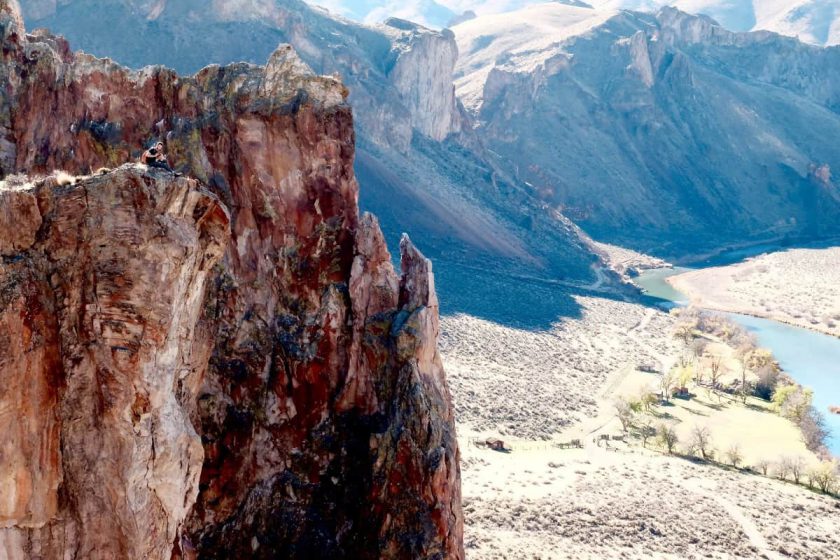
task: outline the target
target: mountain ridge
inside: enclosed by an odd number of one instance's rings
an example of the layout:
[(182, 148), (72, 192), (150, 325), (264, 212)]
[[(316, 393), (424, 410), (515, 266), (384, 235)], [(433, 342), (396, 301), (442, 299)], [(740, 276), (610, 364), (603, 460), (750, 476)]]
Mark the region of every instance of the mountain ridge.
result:
[[(840, 66), (840, 49), (815, 47), (771, 33), (733, 33), (720, 28), (713, 20), (666, 8), (655, 15), (623, 11), (596, 18), (587, 9), (543, 4), (501, 17), (478, 18), (454, 27), (462, 56), (456, 74), (457, 90), (491, 150), (518, 164), (518, 180), (531, 184), (547, 203), (557, 205), (594, 238), (671, 258), (744, 239), (834, 235), (840, 194), (829, 173), (840, 164), (840, 154), (825, 140), (840, 132), (837, 103), (840, 87), (836, 73), (824, 70)], [(552, 17), (572, 30), (564, 39)], [(827, 181), (815, 177), (816, 169), (828, 170)]]
[[(402, 232), (408, 230), (429, 257), (453, 267), (465, 261), (486, 270), (528, 268), (535, 274), (550, 278), (561, 276), (587, 285), (596, 279), (591, 267), (599, 261), (573, 225), (548, 212), (485, 148), (471, 126), (463, 126), (467, 117), (455, 96), (451, 73), (458, 53), (452, 33), (435, 31), (397, 20), (374, 26), (356, 24), (293, 0), (259, 2), (259, 6), (270, 15), (256, 24), (247, 13), (237, 16), (240, 21), (222, 21), (213, 13), (200, 12), (188, 2), (179, 4), (191, 26), (164, 9), (153, 22), (125, 10), (122, 1), (96, 2), (96, 8), (87, 0), (75, 0), (58, 6), (54, 16), (34, 22), (65, 34), (79, 49), (110, 56), (132, 68), (159, 61), (191, 73), (215, 59), (258, 60), (274, 50), (277, 40), (293, 44), (303, 60), (321, 74), (339, 73), (349, 90), (357, 126), (358, 148), (357, 172), (363, 184), (360, 200), (362, 207), (378, 215), (390, 247), (396, 247)], [(101, 18), (112, 21), (114, 29), (102, 34)], [(443, 281), (444, 298), (451, 292)], [(243, 36), (253, 38), (249, 43), (237, 39)]]

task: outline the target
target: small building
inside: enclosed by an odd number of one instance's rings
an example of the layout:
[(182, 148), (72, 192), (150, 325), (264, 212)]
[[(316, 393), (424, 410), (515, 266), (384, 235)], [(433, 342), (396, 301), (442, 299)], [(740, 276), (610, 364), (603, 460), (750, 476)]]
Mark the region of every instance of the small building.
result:
[(486, 439), (486, 445), (491, 449), (497, 451), (504, 451), (506, 450), (504, 442), (502, 440), (494, 438)]
[(672, 398), (687, 399), (691, 399), (691, 394), (687, 387), (679, 387), (672, 390)]

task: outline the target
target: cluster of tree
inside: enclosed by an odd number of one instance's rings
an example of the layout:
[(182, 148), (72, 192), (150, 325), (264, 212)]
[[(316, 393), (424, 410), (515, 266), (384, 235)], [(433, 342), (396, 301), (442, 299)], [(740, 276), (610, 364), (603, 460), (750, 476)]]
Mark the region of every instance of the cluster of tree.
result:
[[(773, 475), (782, 480), (788, 480), (797, 484), (806, 483), (809, 488), (828, 494), (840, 494), (840, 467), (836, 460), (824, 460), (810, 465), (803, 457), (784, 457), (775, 463), (765, 460), (757, 461), (755, 470), (766, 476)], [(697, 426), (692, 431), (684, 449), (686, 455), (693, 456), (710, 462), (715, 460), (716, 450), (713, 445), (710, 431), (707, 427)], [(648, 424), (643, 424), (639, 428), (645, 447), (650, 438), (655, 436), (659, 444), (670, 454), (675, 454), (679, 447), (680, 441), (674, 426), (663, 423), (655, 428)], [(735, 442), (721, 454), (721, 462), (738, 469), (744, 460), (740, 446)]]
[[(696, 427), (692, 432), (690, 438), (684, 450), (686, 455), (696, 456), (705, 460), (712, 460), (715, 454), (715, 450), (712, 445), (710, 431), (705, 427)], [(655, 436), (657, 441), (661, 447), (667, 450), (668, 454), (674, 454), (678, 451), (680, 444), (680, 439), (673, 425), (666, 423), (662, 423), (654, 428), (651, 426), (644, 426), (649, 429), (647, 438), (643, 437), (643, 441)], [(733, 448), (733, 454), (731, 457), (737, 465), (741, 462), (740, 452), (737, 448)]]
[(829, 494), (840, 493), (840, 474), (837, 461), (831, 461), (825, 460), (809, 465), (803, 457), (784, 457), (774, 463), (767, 460), (758, 461), (757, 468), (763, 475), (773, 475), (782, 480), (790, 481), (796, 484), (806, 483), (809, 488)]
[(659, 397), (653, 392), (645, 388), (636, 398), (629, 399), (621, 397), (615, 401), (614, 406), (616, 416), (620, 422), (625, 433), (632, 427), (637, 416), (643, 413), (651, 413), (653, 409), (659, 402)]
[(795, 423), (800, 429), (807, 447), (811, 450), (817, 452), (821, 451), (829, 434), (823, 414), (812, 405), (813, 393), (810, 389), (804, 388), (794, 384), (785, 384), (777, 387), (772, 396), (772, 407), (779, 414)]
[[(775, 410), (781, 415), (793, 421), (801, 429), (806, 445), (810, 450), (819, 451), (824, 447), (828, 432), (823, 414), (812, 406), (812, 392), (791, 383), (782, 383), (785, 379), (771, 351), (758, 347), (755, 338), (744, 329), (723, 316), (690, 308), (673, 311), (680, 318), (673, 335), (691, 352), (684, 352), (678, 367), (662, 376), (662, 386), (667, 396), (678, 382), (682, 386), (692, 370), (695, 383), (699, 386), (706, 386), (709, 395), (716, 393), (720, 402), (724, 390), (737, 393), (744, 404), (750, 395), (772, 402)], [(725, 389), (720, 381), (727, 373), (727, 367), (720, 356), (713, 356), (701, 361), (708, 341), (696, 337), (698, 333), (706, 333), (718, 337), (734, 348), (740, 382), (734, 389)], [(755, 382), (751, 378), (750, 371), (755, 374)]]
[[(726, 343), (736, 348), (753, 339), (752, 335), (745, 329), (724, 315), (701, 310), (693, 307), (677, 308), (671, 313), (679, 317), (680, 321), (676, 332), (698, 332), (714, 336)], [(686, 337), (681, 338), (686, 341)]]
[[(683, 388), (684, 380), (692, 378), (698, 386), (706, 386), (709, 395), (716, 393), (720, 402), (725, 389), (722, 384), (722, 379), (728, 372), (727, 366), (720, 356), (711, 356), (704, 360), (709, 340), (702, 338), (703, 334), (715, 336), (734, 348), (740, 375), (740, 384), (725, 391), (737, 393), (745, 404), (749, 395), (755, 394), (769, 400), (778, 377), (778, 367), (772, 354), (769, 350), (758, 348), (754, 336), (724, 316), (690, 308), (672, 311), (679, 319), (674, 331), (674, 337), (683, 342), (684, 349), (679, 365), (666, 381), (671, 382), (678, 381)], [(755, 372), (759, 379), (757, 383), (751, 380), (750, 372)]]

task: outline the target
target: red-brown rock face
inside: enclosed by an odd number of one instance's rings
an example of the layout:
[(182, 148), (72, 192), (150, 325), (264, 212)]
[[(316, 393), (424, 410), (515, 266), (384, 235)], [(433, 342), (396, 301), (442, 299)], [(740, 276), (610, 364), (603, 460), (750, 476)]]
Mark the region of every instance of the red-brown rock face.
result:
[(26, 210), (1, 214), (0, 228), (12, 241), (0, 245), (0, 321), (3, 340), (0, 346), (0, 443), (0, 528), (0, 552), (11, 558), (61, 558), (70, 553), (87, 558), (166, 558), (179, 529), (197, 495), (203, 455), (202, 443), (187, 414), (209, 354), (194, 333), (203, 305), (204, 288), (228, 242), (229, 216), (216, 197), (191, 180), (149, 175), (128, 165), (113, 173), (58, 187), (54, 177), (34, 184), (3, 185), (0, 196), (4, 208)]
[(0, 190), (0, 321), (14, 343), (0, 345), (0, 383), (13, 389), (0, 397), (0, 552), (15, 558), (191, 558), (463, 558), (459, 468), (451, 404), (437, 349), (437, 302), (429, 263), (405, 239), (401, 279), (396, 274), (374, 217), (358, 217), (357, 187), (353, 174), (353, 125), (343, 86), (334, 79), (314, 76), (288, 47), (280, 47), (265, 66), (209, 67), (190, 79), (158, 67), (135, 73), (86, 55), (74, 55), (60, 38), (24, 35), (14, 2), (0, 0), (0, 88), (0, 175), (50, 173), (54, 168), (80, 174), (130, 161), (152, 137), (165, 138), (171, 162), (209, 188), (221, 201), (192, 181), (131, 166), (60, 188), (51, 179), (31, 187)]

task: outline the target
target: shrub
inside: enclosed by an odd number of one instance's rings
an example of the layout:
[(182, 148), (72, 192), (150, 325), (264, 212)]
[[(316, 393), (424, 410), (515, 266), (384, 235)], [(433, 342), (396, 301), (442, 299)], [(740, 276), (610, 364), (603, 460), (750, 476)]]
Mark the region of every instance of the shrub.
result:
[(825, 493), (831, 493), (838, 489), (838, 476), (837, 472), (838, 468), (838, 464), (836, 460), (834, 461), (823, 461), (813, 467), (808, 471), (809, 485), (818, 489)]
[(726, 457), (729, 464), (733, 467), (737, 468), (739, 464), (743, 461), (743, 456), (741, 452), (740, 447), (736, 442), (735, 444), (731, 445), (726, 452)]
[(662, 423), (657, 430), (657, 437), (661, 444), (667, 449), (669, 454), (672, 454), (678, 443), (678, 437), (675, 430), (672, 427)]

